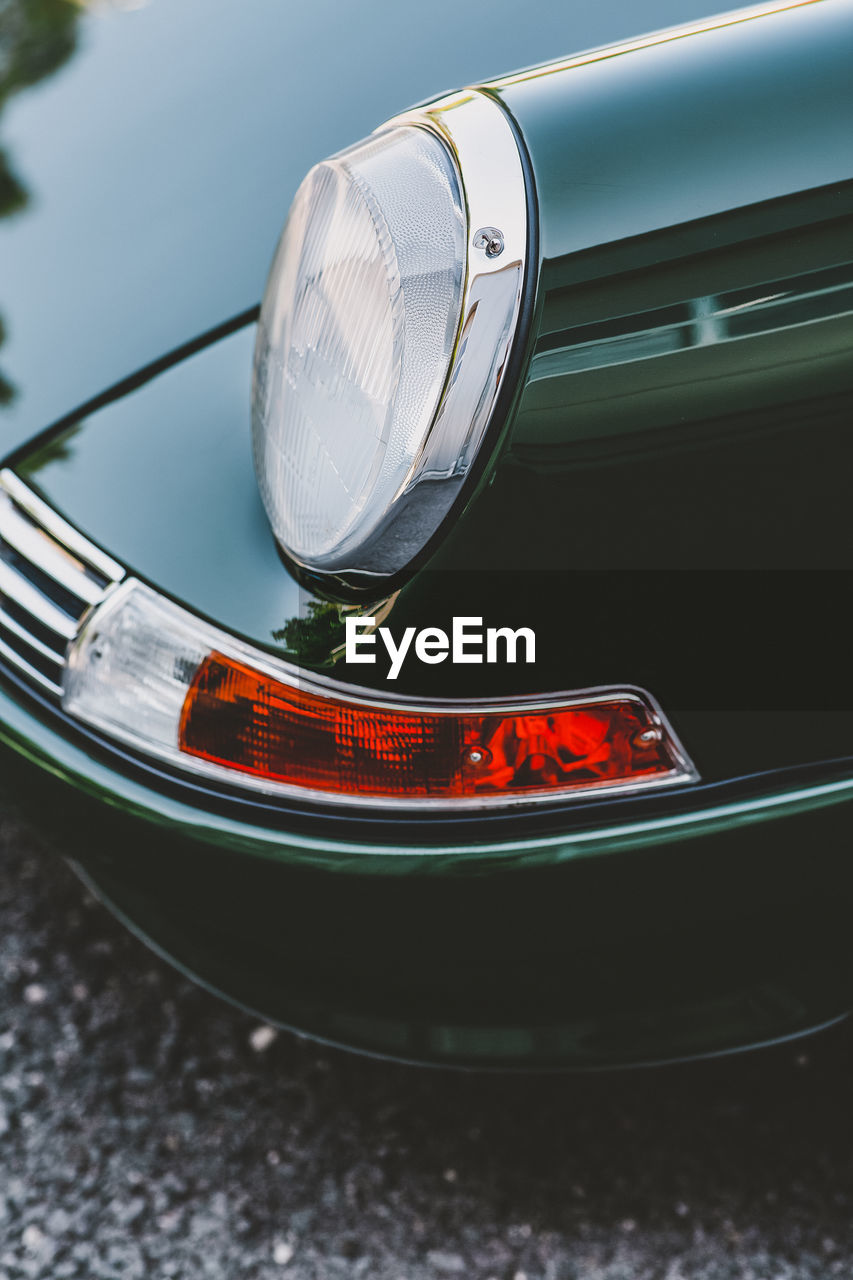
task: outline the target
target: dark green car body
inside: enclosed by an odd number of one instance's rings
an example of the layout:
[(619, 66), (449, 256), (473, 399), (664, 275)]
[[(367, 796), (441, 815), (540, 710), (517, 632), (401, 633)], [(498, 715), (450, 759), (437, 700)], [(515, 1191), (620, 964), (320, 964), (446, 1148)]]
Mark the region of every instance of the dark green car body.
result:
[[(845, 0), (820, 0), (757, 17), (709, 20), (700, 32), (651, 38), (567, 60), (559, 69), (492, 82), (490, 89), (512, 120), (526, 161), (531, 232), (522, 316), (503, 401), (459, 504), (414, 565), (372, 594), (285, 566), (267, 525), (251, 464), (248, 391), (257, 293), (170, 341), (146, 353), (139, 372), (70, 413), (68, 402), (6, 434), (0, 454), (26, 484), (133, 574), (202, 617), (303, 669), (385, 693), (386, 669), (343, 663), (341, 602), (380, 604), (395, 627), (448, 625), (458, 613), (537, 630), (535, 666), (403, 666), (397, 693), (465, 700), (637, 685), (657, 698), (697, 767), (701, 781), (665, 792), (549, 802), (504, 813), (403, 812), (266, 800), (171, 772), (84, 729), (0, 663), (0, 787), (10, 803), (23, 805), (126, 920), (191, 974), (268, 1018), (339, 1043), (400, 1058), (463, 1065), (603, 1067), (730, 1050), (806, 1031), (847, 1013), (853, 1005), (849, 629), (851, 428), (853, 424), (853, 7)], [(302, 166), (351, 137), (324, 138)]]

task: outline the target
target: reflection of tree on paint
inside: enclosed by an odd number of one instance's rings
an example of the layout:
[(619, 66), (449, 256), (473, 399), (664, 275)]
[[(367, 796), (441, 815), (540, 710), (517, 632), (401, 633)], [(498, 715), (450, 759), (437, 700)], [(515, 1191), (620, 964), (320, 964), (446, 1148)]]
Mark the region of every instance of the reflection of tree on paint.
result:
[(356, 606), (316, 600), (308, 601), (305, 616), (288, 619), (283, 627), (272, 632), (273, 639), (285, 646), (286, 656), (300, 665), (318, 667), (333, 665), (345, 655), (345, 620), (347, 616), (372, 616), (375, 620), (373, 630), (386, 621), (399, 593), (395, 592), (384, 600), (373, 604)]
[(288, 655), (308, 665), (321, 665), (328, 662), (330, 653), (344, 642), (344, 623), (341, 606), (330, 602), (309, 601), (307, 616), (289, 619), (282, 628), (273, 632), (274, 639), (285, 644)]
[[(0, 0), (0, 112), (12, 94), (36, 83), (62, 66), (74, 50), (79, 7), (70, 0)], [(5, 150), (0, 145), (0, 217), (13, 215), (27, 206), (28, 194)], [(0, 406), (13, 398), (14, 390), (0, 372)], [(3, 326), (0, 321), (0, 346), (5, 336)]]
[(28, 453), (25, 458), (16, 463), (16, 471), (24, 480), (28, 477), (36, 478), (34, 482), (37, 488), (38, 483), (37, 476), (42, 469), (50, 465), (64, 461), (71, 457), (74, 439), (85, 424), (84, 420), (75, 424), (57, 436), (51, 438), (42, 447)]
[[(3, 376), (2, 371), (0, 371), (0, 406), (9, 403), (13, 399), (14, 393), (14, 389), (8, 381)], [(1, 347), (5, 337), (5, 330), (3, 325), (2, 318), (0, 318), (0, 345)]]

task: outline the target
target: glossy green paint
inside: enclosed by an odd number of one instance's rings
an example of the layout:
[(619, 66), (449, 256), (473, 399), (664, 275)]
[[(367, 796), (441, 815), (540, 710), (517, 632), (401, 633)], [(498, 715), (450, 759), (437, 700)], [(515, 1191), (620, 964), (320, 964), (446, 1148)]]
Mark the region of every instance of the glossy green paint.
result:
[[(850, 468), (853, 322), (853, 7), (848, 0), (827, 0), (641, 47), (580, 57), (564, 68), (510, 78), (495, 89), (516, 122), (530, 157), (539, 209), (540, 263), (527, 376), (489, 476), (490, 493), (451, 533), (436, 563), (457, 565), (499, 563), (585, 570), (849, 570), (852, 544), (845, 491)], [(498, 521), (511, 502), (522, 518)]]
[[(396, 691), (464, 698), (632, 683), (659, 697), (707, 782), (850, 755), (846, 600), (849, 596), (851, 178), (850, 2), (822, 0), (789, 13), (494, 86), (528, 149), (540, 217), (534, 316), (514, 405), (490, 441), (491, 464), (431, 555), (383, 606), (392, 626), (446, 625), (454, 614), (482, 614), (489, 625), (535, 626), (539, 641), (536, 667), (405, 667)], [(807, 785), (757, 778), (747, 801), (697, 791), (692, 810), (669, 797), (638, 812), (520, 838), (439, 845), (304, 833), (212, 812), (80, 742), (10, 693), (0, 699), (1, 787), (32, 810), (127, 919), (193, 974), (271, 1019), (374, 1052), (458, 1064), (596, 1066), (719, 1051), (797, 1033), (848, 1011), (851, 1001), (850, 769), (829, 764)], [(249, 452), (248, 379), (253, 330), (249, 324), (68, 427), (15, 465), (59, 510), (138, 574), (205, 616), (275, 653), (385, 692), (385, 668), (340, 664), (340, 605), (315, 586), (299, 586), (280, 562), (259, 502)]]
[[(342, 626), (339, 607), (294, 581), (277, 554), (258, 496), (249, 452), (246, 383), (254, 330), (248, 326), (155, 378), (61, 435), (20, 463), (18, 469), (53, 505), (137, 574), (211, 620), (301, 665), (382, 692), (472, 698), (632, 683), (651, 691), (660, 699), (705, 779), (711, 780), (849, 755), (849, 685), (844, 614), (849, 577), (847, 571), (715, 570), (688, 574), (666, 569), (577, 571), (531, 566), (442, 566), (441, 555), (415, 575), (390, 602), (378, 602), (397, 632), (409, 625), (450, 627), (453, 615), (483, 616), (488, 625), (533, 626), (537, 635), (537, 662), (531, 666), (425, 667), (411, 660), (393, 685), (387, 681), (387, 664), (350, 666), (341, 660)], [(521, 532), (538, 519), (537, 494), (525, 473), (498, 469), (496, 484), (474, 501), (465, 521), (483, 520), (497, 543), (507, 522)], [(493, 493), (502, 494), (502, 510), (492, 507)], [(556, 483), (544, 467), (542, 484)]]
[(254, 477), (250, 445), (249, 392), (254, 325), (250, 325), (164, 373), (62, 434), (17, 469), (53, 504), (135, 572), (224, 627), (274, 648), (275, 633), (300, 611), (300, 587), (284, 569), (270, 533)]
[(845, 642), (853, 547), (849, 492), (853, 447), (853, 7), (848, 0), (826, 0), (747, 20), (726, 19), (699, 32), (605, 50), (492, 86), (516, 125), (530, 159), (538, 211), (539, 253), (535, 315), (528, 342), (527, 371), (479, 491), (433, 556), (431, 570), (471, 574), (496, 568), (536, 573), (562, 605), (549, 627), (564, 642), (565, 670), (578, 685), (611, 678), (619, 657), (631, 680), (656, 692), (695, 754), (703, 775), (850, 752), (847, 722), (853, 695)]
[[(166, 787), (110, 755), (109, 747), (95, 750), (46, 713), (40, 714), (0, 685), (0, 744), (15, 756), (110, 809), (123, 812), (149, 829), (175, 833), (185, 840), (274, 861), (363, 874), (423, 874), (459, 875), (488, 873), (500, 866), (546, 866), (723, 834), (736, 828), (782, 821), (823, 808), (849, 805), (853, 800), (853, 779), (831, 774), (814, 780), (768, 777), (763, 792), (744, 796), (701, 793), (694, 805), (678, 813), (659, 806), (635, 813), (630, 820), (619, 817), (602, 822), (598, 812), (556, 834), (536, 834), (532, 829), (521, 838), (476, 838), (448, 843), (394, 839), (394, 830), (383, 840), (358, 841), (356, 826), (343, 838), (339, 827), (318, 836), (265, 824), (259, 814), (254, 822), (205, 810), (203, 792), (192, 800), (173, 796)], [(79, 833), (78, 856), (91, 850), (85, 827)], [(315, 832), (324, 830), (322, 818), (312, 824)], [(847, 822), (846, 809), (839, 821)]]
[(1, 799), (6, 807), (23, 807), (137, 930), (208, 986), (278, 1022), (370, 1052), (460, 1066), (604, 1066), (719, 1052), (802, 1032), (845, 1013), (853, 974), (848, 925), (853, 888), (849, 851), (850, 784), (803, 789), (766, 805), (686, 819), (679, 830), (615, 830), (587, 838), (465, 849), (378, 849), (284, 836), (212, 819), (205, 810), (174, 802), (78, 748), (66, 735), (0, 690)]
[[(853, 405), (853, 98), (849, 80), (853, 11), (850, 0), (824, 0), (623, 52), (583, 55), (561, 70), (525, 74), (494, 86), (529, 152), (539, 233), (534, 316), (527, 343), (526, 371), (482, 482), (444, 532), (431, 558), (388, 601), (364, 600), (365, 613), (379, 603), (393, 627), (448, 625), (454, 614), (482, 615), (488, 625), (532, 626), (539, 640), (536, 667), (426, 667), (410, 661), (394, 688), (402, 693), (471, 697), (543, 692), (629, 683), (651, 690), (663, 704), (707, 779), (849, 755), (848, 714), (853, 708), (845, 635), (852, 551), (848, 503)], [(311, 669), (328, 669), (343, 639), (339, 611), (318, 586), (300, 586), (282, 567), (258, 499), (249, 450), (248, 388), (253, 330), (249, 325), (104, 408), (25, 464), (26, 475), (64, 514), (141, 576), (220, 624)], [(341, 664), (334, 669), (346, 682), (387, 690), (386, 668)]]

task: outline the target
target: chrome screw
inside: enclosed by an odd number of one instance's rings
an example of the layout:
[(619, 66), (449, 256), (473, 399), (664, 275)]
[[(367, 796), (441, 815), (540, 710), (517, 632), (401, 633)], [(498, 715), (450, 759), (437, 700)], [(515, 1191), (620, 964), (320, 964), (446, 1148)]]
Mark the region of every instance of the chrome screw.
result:
[(488, 258), (494, 258), (500, 255), (504, 249), (504, 240), (503, 233), (495, 227), (482, 227), (474, 234), (473, 243), (475, 248), (483, 250)]
[(640, 748), (649, 746), (662, 739), (662, 733), (659, 727), (653, 726), (649, 726), (635, 735), (633, 739), (633, 745)]

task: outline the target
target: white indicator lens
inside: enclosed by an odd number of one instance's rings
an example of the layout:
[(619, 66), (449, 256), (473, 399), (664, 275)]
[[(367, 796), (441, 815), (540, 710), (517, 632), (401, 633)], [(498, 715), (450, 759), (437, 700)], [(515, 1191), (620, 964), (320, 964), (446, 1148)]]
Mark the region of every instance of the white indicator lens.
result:
[(196, 669), (213, 646), (215, 632), (144, 585), (130, 578), (111, 594), (103, 606), (94, 612), (70, 651), (65, 673), (63, 705), (66, 711), (117, 739), (146, 751), (177, 753), (178, 729), (184, 700)]
[(459, 319), (465, 264), (466, 229), (457, 179), (448, 151), (436, 136), (415, 127), (397, 126), (312, 168), (295, 197), (267, 283), (256, 344), (253, 395), (253, 428), (255, 460), (262, 496), (277, 539), (296, 558), (316, 568), (344, 568), (351, 553), (370, 539), (403, 489), (433, 420), (450, 365)]

